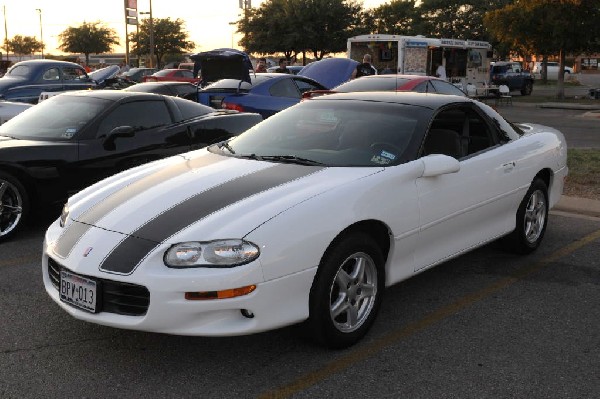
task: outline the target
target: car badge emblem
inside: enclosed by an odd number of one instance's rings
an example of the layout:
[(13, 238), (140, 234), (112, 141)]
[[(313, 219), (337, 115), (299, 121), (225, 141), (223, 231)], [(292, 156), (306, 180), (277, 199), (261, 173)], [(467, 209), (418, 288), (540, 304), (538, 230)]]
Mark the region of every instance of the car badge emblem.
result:
[(83, 254), (83, 257), (87, 257), (91, 252), (93, 249), (93, 247), (90, 247), (86, 248), (86, 249)]

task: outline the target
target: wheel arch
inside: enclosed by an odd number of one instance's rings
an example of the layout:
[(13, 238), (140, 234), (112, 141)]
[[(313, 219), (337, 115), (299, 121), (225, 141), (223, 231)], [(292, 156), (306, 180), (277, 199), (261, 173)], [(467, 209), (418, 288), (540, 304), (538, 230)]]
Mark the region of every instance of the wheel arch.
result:
[(26, 172), (19, 168), (14, 167), (10, 165), (6, 165), (2, 164), (0, 167), (0, 171), (10, 175), (17, 179), (24, 187), (28, 196), (29, 202), (30, 204), (36, 202), (36, 198), (38, 198), (37, 191), (34, 184), (32, 179)]
[(542, 180), (546, 185), (546, 186), (549, 192), (550, 191), (552, 180), (554, 175), (551, 169), (547, 168), (544, 168), (537, 173), (534, 179), (534, 180), (538, 178)]

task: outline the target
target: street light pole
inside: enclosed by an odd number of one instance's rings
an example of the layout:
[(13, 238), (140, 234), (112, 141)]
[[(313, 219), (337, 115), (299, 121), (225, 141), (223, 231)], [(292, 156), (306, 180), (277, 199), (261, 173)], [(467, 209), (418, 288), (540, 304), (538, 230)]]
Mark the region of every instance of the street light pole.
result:
[(44, 46), (43, 39), (42, 20), (42, 10), (39, 8), (36, 9), (39, 14), (40, 33), (41, 51), (41, 57), (43, 60), (44, 56)]
[(152, 0), (149, 0), (149, 14), (150, 42), (150, 68), (154, 67), (154, 29), (153, 25), (152, 6)]

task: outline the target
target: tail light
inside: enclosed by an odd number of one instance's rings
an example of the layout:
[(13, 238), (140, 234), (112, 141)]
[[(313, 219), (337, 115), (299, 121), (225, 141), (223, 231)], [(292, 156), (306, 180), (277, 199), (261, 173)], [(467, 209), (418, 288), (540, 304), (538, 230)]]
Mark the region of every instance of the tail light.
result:
[(224, 109), (235, 110), (241, 112), (245, 112), (244, 107), (238, 104), (230, 103), (224, 101), (221, 103), (221, 107)]

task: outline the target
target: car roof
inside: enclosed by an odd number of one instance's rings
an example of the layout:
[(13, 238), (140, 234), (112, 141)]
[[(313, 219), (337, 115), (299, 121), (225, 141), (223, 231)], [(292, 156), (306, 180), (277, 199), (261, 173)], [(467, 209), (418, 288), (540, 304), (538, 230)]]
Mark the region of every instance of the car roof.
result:
[(394, 91), (392, 92), (389, 91), (385, 92), (364, 92), (334, 93), (329, 95), (317, 97), (310, 101), (353, 100), (361, 101), (376, 102), (413, 105), (432, 109), (436, 109), (449, 104), (462, 103), (469, 104), (475, 102), (467, 97), (452, 95), (442, 95), (431, 93), (423, 93)]

